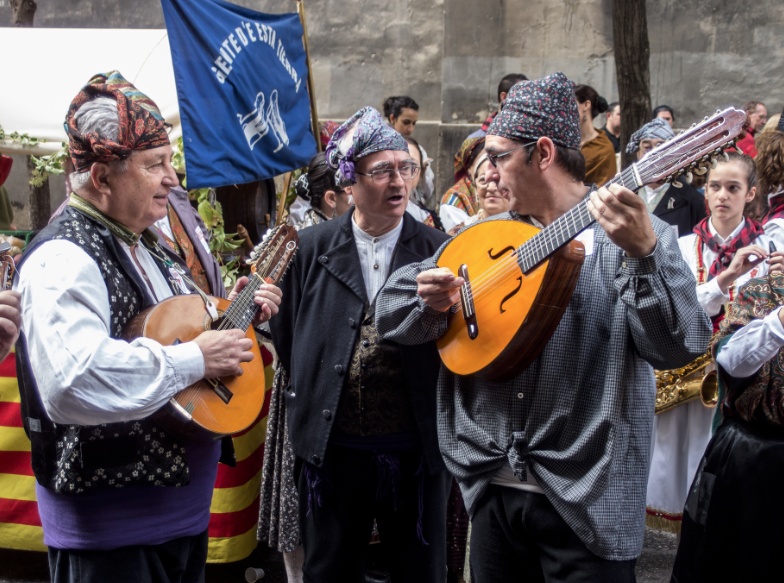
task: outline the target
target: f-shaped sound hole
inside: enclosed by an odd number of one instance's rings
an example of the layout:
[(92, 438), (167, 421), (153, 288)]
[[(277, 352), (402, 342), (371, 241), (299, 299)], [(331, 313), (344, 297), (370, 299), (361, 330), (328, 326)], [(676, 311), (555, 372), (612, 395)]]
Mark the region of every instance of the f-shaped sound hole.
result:
[(496, 260), (503, 256), (508, 252), (512, 252), (516, 249), (512, 246), (507, 246), (500, 251), (496, 254), (493, 254), (493, 249), (488, 250), (488, 255), (492, 260)]
[(521, 288), (522, 284), (522, 276), (517, 278), (518, 284), (516, 288), (504, 297), (500, 304), (500, 313), (505, 313), (504, 305), (507, 301), (517, 294)]

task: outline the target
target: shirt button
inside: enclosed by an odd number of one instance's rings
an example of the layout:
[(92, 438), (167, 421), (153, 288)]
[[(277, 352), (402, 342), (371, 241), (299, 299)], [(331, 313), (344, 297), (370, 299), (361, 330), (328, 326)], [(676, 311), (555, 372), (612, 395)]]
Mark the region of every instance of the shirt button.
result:
[(517, 395), (518, 398), (521, 399), (524, 397), (524, 394), (521, 392), (520, 391)]
[(348, 323), (350, 328), (354, 329), (355, 327), (356, 329), (356, 323), (354, 319), (350, 318), (349, 317)]
[(375, 268), (373, 269), (379, 269), (379, 265), (377, 264), (376, 263), (373, 267)]
[(319, 262), (323, 264), (327, 264), (329, 259), (328, 258), (327, 256), (320, 256), (318, 260), (319, 260)]
[(364, 340), (362, 343), (362, 346), (366, 348), (369, 347), (370, 344), (368, 340)]
[(360, 386), (360, 390), (364, 390), (362, 391), (366, 390), (366, 386), (362, 385), (364, 386)]
[(327, 420), (329, 421), (332, 417), (331, 411), (329, 410), (323, 410), (322, 413), (323, 417)]
[(313, 455), (311, 459), (313, 463), (317, 465), (319, 464), (321, 460), (320, 456), (316, 455)]
[(339, 365), (335, 365), (334, 369), (339, 375), (342, 374), (343, 370), (343, 369), (342, 365), (338, 364)]
[(364, 363), (362, 363), (361, 366), (362, 369), (366, 369), (367, 367), (368, 366)]
[(365, 412), (366, 408), (364, 406), (360, 408), (361, 412)]
[(622, 267), (625, 268), (627, 267), (627, 265), (625, 261), (623, 262), (622, 263)]
[(378, 241), (378, 238), (374, 238), (373, 241), (375, 243), (379, 242)]

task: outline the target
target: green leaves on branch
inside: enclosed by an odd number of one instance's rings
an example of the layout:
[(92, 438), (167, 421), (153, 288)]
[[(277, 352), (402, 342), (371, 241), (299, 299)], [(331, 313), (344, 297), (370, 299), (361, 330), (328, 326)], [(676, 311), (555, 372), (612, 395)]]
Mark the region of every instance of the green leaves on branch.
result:
[[(69, 153), (67, 142), (61, 142), (62, 148), (51, 155), (39, 157), (30, 156), (35, 165), (31, 176), (30, 183), (32, 186), (41, 187), (51, 174), (58, 175), (64, 173), (63, 162), (68, 159)], [(17, 132), (7, 134), (4, 129), (0, 125), (0, 141), (5, 141), (18, 142), (21, 146), (28, 147), (33, 147), (40, 144), (48, 142), (48, 140), (29, 136), (28, 134), (20, 134)]]
[(41, 187), (50, 175), (58, 175), (63, 174), (65, 170), (62, 164), (70, 157), (68, 146), (65, 142), (62, 142), (63, 147), (55, 153), (47, 156), (38, 157), (30, 156), (35, 166), (31, 174), (30, 184), (36, 187)]

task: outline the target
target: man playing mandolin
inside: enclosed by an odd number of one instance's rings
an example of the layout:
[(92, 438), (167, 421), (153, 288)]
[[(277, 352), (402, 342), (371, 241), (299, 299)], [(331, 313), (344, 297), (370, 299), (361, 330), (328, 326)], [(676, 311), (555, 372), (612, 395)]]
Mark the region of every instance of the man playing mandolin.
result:
[[(22, 333), (16, 350), (24, 427), (32, 442), (32, 465), (37, 481), (36, 492), (53, 582), (100, 582), (203, 581), (207, 550), (207, 525), (221, 442), (183, 444), (149, 418), (177, 393), (202, 379), (243, 374), (240, 364), (252, 360), (251, 342), (241, 330), (204, 332), (193, 341), (167, 347), (145, 337), (129, 342), (121, 339), (125, 325), (143, 309), (186, 290), (187, 270), (163, 250), (149, 227), (167, 215), (169, 190), (179, 183), (171, 164), (172, 151), (165, 124), (156, 105), (116, 71), (94, 76), (73, 101), (65, 119), (75, 171), (70, 178), (75, 192), (65, 210), (33, 240), (20, 262), (17, 286), (22, 298)], [(253, 298), (260, 307), (257, 323), (268, 319), (278, 311), (281, 291), (267, 284)]]
[[(710, 322), (698, 304), (693, 279), (669, 226), (650, 215), (640, 197), (624, 187), (588, 188), (583, 183), (585, 167), (580, 148), (579, 117), (571, 81), (558, 72), (546, 78), (517, 83), (488, 131), (486, 150), (491, 163), (486, 179), (504, 182), (511, 190), (510, 212), (498, 218), (525, 222), (543, 229), (579, 205), (584, 205), (597, 222), (578, 235), (586, 253), (573, 294), (556, 329), (533, 362), (507, 381), (488, 381), (475, 376), (457, 376), (442, 366), (439, 381), (439, 441), (448, 469), (456, 476), (472, 519), (471, 579), (479, 583), (521, 581), (634, 581), (634, 566), (643, 544), (646, 481), (648, 474), (655, 392), (653, 369), (683, 366), (705, 351), (711, 332)], [(443, 248), (434, 258), (402, 268), (393, 274), (378, 298), (378, 327), (384, 337), (406, 345), (436, 340), (446, 333), (449, 315), (459, 309), (459, 292), (463, 279), (436, 265)], [(481, 223), (460, 234), (451, 245), (481, 228)], [(476, 341), (482, 339), (482, 321)]]

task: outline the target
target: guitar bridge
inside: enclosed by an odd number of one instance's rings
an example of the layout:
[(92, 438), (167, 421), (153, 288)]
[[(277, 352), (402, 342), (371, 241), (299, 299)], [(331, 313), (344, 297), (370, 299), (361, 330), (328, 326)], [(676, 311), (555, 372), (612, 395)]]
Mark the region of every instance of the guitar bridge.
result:
[(233, 393), (218, 379), (204, 379), (210, 386), (219, 398), (226, 404), (228, 404), (233, 396)]
[(478, 335), (478, 327), (475, 310), (472, 291), (467, 266), (464, 264), (459, 267), (459, 275), (464, 279), (465, 283), (460, 288), (460, 293), (462, 312), (467, 325), (469, 339), (474, 340)]

